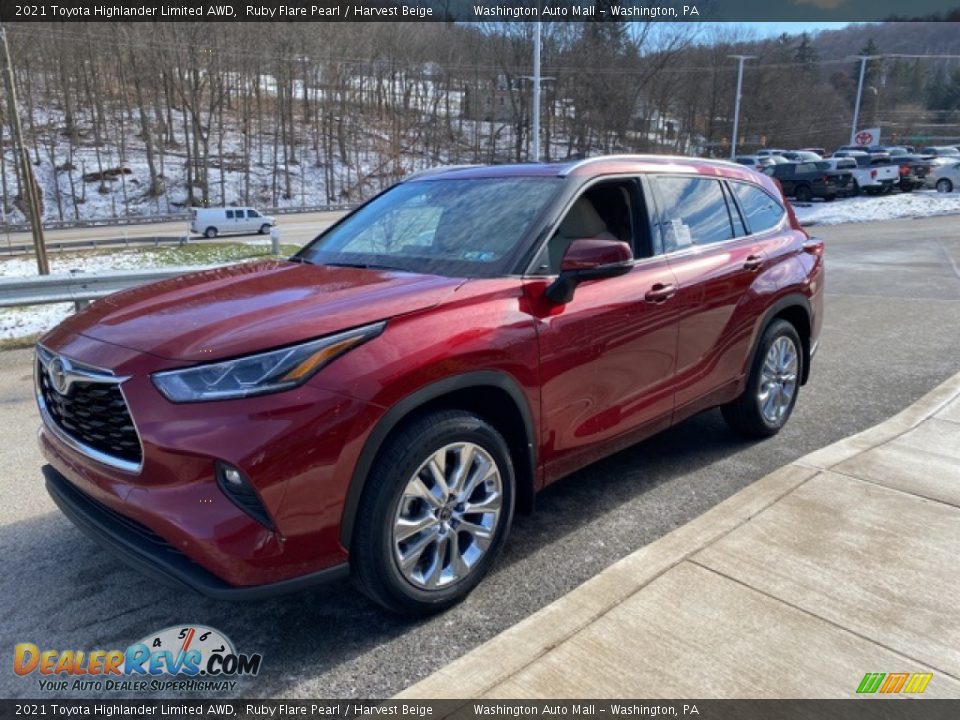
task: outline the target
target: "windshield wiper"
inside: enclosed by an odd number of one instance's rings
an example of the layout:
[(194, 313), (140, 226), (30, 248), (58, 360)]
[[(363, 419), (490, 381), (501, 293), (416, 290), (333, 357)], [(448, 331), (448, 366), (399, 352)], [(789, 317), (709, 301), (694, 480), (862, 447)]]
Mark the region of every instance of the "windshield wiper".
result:
[(398, 268), (384, 265), (361, 263), (326, 262), (322, 265), (333, 267), (353, 268), (362, 269), (396, 270)]
[(301, 256), (292, 256), (286, 259), (292, 262), (303, 264), (313, 264), (312, 262)]

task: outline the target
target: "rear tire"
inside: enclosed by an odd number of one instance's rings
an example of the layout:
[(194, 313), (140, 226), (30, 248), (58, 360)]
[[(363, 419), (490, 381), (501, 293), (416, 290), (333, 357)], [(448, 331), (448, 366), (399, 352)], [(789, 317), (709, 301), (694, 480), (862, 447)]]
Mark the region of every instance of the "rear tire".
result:
[(858, 182), (855, 180), (853, 180), (852, 187), (852, 193), (851, 191), (852, 196), (857, 196), (861, 194), (861, 189)]
[(937, 191), (941, 193), (949, 193), (953, 191), (953, 186), (952, 182), (948, 179), (945, 178), (938, 181), (935, 186)]
[(811, 189), (806, 186), (802, 185), (797, 187), (795, 191), (795, 197), (798, 202), (811, 202), (813, 195)]
[(747, 438), (765, 438), (777, 434), (787, 422), (795, 406), (803, 370), (803, 347), (797, 332), (792, 324), (782, 319), (772, 321), (764, 332), (758, 344), (744, 392), (735, 400), (721, 408), (724, 419), (735, 432)]
[[(514, 509), (515, 483), (508, 445), (498, 431), (483, 419), (463, 410), (444, 410), (425, 415), (406, 424), (388, 440), (371, 469), (357, 513), (357, 522), (351, 545), (351, 562), (356, 580), (366, 595), (387, 609), (405, 615), (423, 615), (441, 611), (464, 599), (486, 574), (506, 540)], [(470, 513), (471, 507), (483, 510)]]
[(205, 229), (204, 234), (205, 238), (211, 239), (216, 238), (218, 234), (218, 229), (212, 226)]

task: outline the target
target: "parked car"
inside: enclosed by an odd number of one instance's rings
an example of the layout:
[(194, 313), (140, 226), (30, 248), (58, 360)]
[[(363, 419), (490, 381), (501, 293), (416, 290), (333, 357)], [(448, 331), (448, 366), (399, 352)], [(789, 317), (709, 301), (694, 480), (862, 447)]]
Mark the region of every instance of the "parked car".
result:
[(926, 183), (940, 192), (945, 193), (952, 192), (957, 189), (960, 189), (960, 162), (949, 164), (941, 164), (933, 167), (931, 172), (926, 179)]
[(912, 154), (895, 156), (895, 160), (899, 167), (900, 175), (898, 186), (902, 192), (909, 192), (925, 186), (927, 177), (930, 173), (933, 166), (928, 158)]
[(733, 161), (738, 164), (744, 165), (758, 171), (763, 169), (765, 167), (776, 164), (770, 156), (748, 155), (735, 156)]
[(850, 180), (846, 183), (847, 188), (845, 193), (837, 193), (847, 196), (853, 196), (860, 193), (859, 185), (856, 179), (861, 172), (854, 157), (833, 157), (820, 162), (825, 163), (827, 168), (836, 172), (845, 172), (851, 175)]
[(786, 196), (795, 198), (800, 202), (808, 202), (815, 198), (832, 201), (839, 195), (846, 195), (852, 189), (852, 175), (847, 171), (832, 170), (826, 161), (810, 162), (788, 163), (766, 168), (762, 171), (779, 182)]
[(907, 146), (890, 146), (876, 145), (866, 148), (868, 154), (882, 154), (891, 157), (902, 155), (906, 155), (910, 152)]
[(782, 155), (787, 151), (783, 149), (771, 148), (757, 150), (756, 154), (760, 156), (778, 156)]
[(826, 148), (812, 147), (807, 148), (801, 148), (802, 151), (812, 152), (818, 155), (820, 158), (824, 158), (827, 154)]
[(214, 269), (140, 287), (97, 301), (44, 336), (37, 347), (37, 392), (47, 487), (60, 508), (82, 529), (145, 572), (219, 598), (251, 599), (296, 590), (352, 572), (365, 592), (389, 609), (412, 614), (439, 610), (461, 599), (481, 580), (504, 545), (515, 509), (530, 511), (534, 492), (581, 467), (706, 409), (720, 406), (729, 425), (747, 437), (771, 437), (787, 423), (809, 371), (823, 317), (823, 244), (806, 236), (773, 180), (730, 162), (622, 155), (569, 162), (441, 170), (412, 177), (377, 196), (325, 231), (292, 258)]
[(794, 162), (802, 162), (817, 161), (822, 159), (822, 156), (812, 151), (796, 150), (798, 151), (787, 151), (782, 154), (782, 157)]
[(833, 158), (840, 158), (844, 157), (846, 158), (863, 156), (865, 157), (869, 155), (866, 151), (861, 149), (855, 150), (849, 150), (839, 149), (830, 156)]
[(930, 146), (921, 148), (917, 153), (923, 155), (928, 155), (936, 157), (955, 157), (960, 156), (960, 149), (950, 146)]
[(867, 146), (859, 145), (844, 145), (839, 147), (834, 151), (833, 156), (837, 156), (838, 153), (855, 152), (867, 152)]
[(190, 230), (195, 233), (203, 235), (208, 238), (213, 238), (225, 233), (254, 233), (267, 234), (275, 224), (275, 218), (263, 215), (255, 209), (247, 207), (231, 208), (217, 207), (219, 208), (191, 208)]
[(900, 178), (899, 166), (891, 163), (889, 157), (876, 154), (872, 155), (854, 155), (860, 172), (854, 172), (855, 192), (863, 192), (869, 194), (886, 194), (892, 191), (899, 182)]

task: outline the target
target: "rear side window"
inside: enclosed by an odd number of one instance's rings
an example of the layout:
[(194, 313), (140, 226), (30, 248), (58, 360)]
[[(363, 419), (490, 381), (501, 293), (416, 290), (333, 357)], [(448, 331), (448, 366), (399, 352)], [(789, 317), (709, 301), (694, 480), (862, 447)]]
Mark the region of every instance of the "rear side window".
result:
[(234, 211), (232, 210), (227, 210), (226, 213), (226, 218), (229, 219), (234, 219)]
[(761, 233), (774, 228), (780, 224), (785, 212), (783, 206), (767, 193), (758, 187), (740, 182), (731, 182), (730, 184), (739, 202), (748, 230), (752, 234)]
[(734, 237), (728, 206), (719, 181), (712, 179), (662, 176), (655, 179), (662, 205), (661, 228), (665, 252), (669, 252), (695, 244), (702, 245), (725, 241)]
[(797, 174), (813, 173), (818, 171), (816, 163), (801, 163), (797, 165), (796, 170)]

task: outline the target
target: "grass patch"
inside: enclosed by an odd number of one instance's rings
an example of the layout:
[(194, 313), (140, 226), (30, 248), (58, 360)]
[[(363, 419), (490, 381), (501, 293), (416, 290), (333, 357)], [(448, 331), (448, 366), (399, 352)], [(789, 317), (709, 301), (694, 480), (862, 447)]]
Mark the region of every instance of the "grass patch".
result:
[(27, 336), (12, 338), (0, 339), (0, 352), (5, 351), (31, 348), (43, 333), (36, 333)]
[[(238, 243), (206, 243), (188, 244), (181, 246), (166, 246), (96, 250), (86, 254), (90, 256), (136, 255), (145, 266), (160, 267), (166, 266), (215, 264), (272, 258), (269, 245), (257, 245)], [(281, 244), (279, 257), (289, 257), (299, 250), (301, 246), (289, 244)]]

